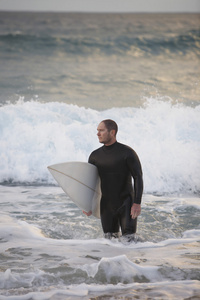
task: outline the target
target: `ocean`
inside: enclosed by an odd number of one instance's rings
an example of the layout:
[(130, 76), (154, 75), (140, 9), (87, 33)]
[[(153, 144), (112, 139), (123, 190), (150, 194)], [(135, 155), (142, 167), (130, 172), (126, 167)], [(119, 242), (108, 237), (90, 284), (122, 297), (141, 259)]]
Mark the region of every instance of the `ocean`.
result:
[[(0, 12), (0, 184), (0, 300), (25, 300), (154, 299), (200, 299), (200, 130), (200, 14), (127, 14), (39, 13)], [(100, 220), (93, 217), (86, 217), (56, 183), (46, 167), (56, 163), (71, 161), (87, 161), (90, 153), (100, 146), (96, 135), (98, 122), (106, 118), (114, 119), (119, 125), (118, 141), (132, 147), (137, 153), (141, 161), (144, 177), (144, 190), (141, 214), (138, 218), (138, 241), (129, 244), (117, 239), (104, 240)]]

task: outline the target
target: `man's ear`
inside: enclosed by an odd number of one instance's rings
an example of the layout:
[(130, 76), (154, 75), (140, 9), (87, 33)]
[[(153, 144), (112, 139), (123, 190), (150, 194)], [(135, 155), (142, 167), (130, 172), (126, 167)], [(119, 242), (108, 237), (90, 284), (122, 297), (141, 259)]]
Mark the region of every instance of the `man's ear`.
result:
[(110, 131), (111, 136), (115, 136), (115, 130), (114, 129)]

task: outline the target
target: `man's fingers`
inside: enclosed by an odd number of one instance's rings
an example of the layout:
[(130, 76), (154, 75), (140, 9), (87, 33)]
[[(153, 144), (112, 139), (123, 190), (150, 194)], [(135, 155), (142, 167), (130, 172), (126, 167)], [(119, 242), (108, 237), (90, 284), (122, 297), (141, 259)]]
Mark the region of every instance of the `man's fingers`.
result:
[(132, 219), (135, 219), (138, 215), (135, 211), (132, 215)]
[(92, 211), (86, 212), (87, 211), (82, 211), (85, 215), (90, 216), (92, 215)]
[(141, 210), (141, 205), (139, 204), (133, 204), (132, 208), (131, 209), (131, 215), (133, 219), (137, 218), (140, 214)]
[(134, 219), (138, 217), (140, 214), (140, 212), (134, 212), (136, 213), (132, 214), (132, 218)]

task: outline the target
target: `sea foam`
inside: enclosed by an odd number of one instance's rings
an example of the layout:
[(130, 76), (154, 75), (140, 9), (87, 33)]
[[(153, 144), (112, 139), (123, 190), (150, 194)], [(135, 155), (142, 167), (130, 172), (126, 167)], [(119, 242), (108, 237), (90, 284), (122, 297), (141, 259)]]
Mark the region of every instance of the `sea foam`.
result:
[(1, 161), (0, 172), (0, 182), (51, 184), (56, 182), (48, 172), (47, 166), (56, 163), (71, 161), (87, 161), (89, 154), (95, 149), (101, 146), (96, 136), (96, 129), (98, 124), (102, 119), (111, 118), (115, 120), (119, 126), (118, 141), (129, 145), (137, 152), (143, 168), (145, 192), (158, 194), (163, 193), (190, 192), (195, 193), (200, 190), (199, 176), (200, 172), (200, 162), (199, 158), (200, 148), (200, 106), (192, 107), (178, 104), (174, 105), (169, 101), (156, 100), (152, 98), (147, 100), (144, 106), (138, 108), (132, 107), (116, 108), (100, 111), (57, 102), (45, 103), (34, 101), (24, 102), (22, 98), (15, 104), (8, 104), (0, 108), (0, 138), (1, 148), (0, 157)]

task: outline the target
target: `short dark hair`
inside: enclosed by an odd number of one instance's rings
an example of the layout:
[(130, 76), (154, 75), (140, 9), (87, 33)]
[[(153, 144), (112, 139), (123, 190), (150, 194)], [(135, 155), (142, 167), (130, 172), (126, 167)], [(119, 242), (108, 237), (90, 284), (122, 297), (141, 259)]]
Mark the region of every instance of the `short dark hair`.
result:
[(105, 126), (110, 133), (111, 130), (115, 130), (115, 135), (117, 134), (118, 130), (118, 126), (116, 122), (110, 119), (107, 119), (102, 121), (105, 125)]

